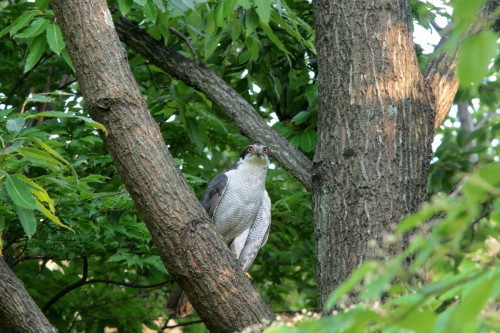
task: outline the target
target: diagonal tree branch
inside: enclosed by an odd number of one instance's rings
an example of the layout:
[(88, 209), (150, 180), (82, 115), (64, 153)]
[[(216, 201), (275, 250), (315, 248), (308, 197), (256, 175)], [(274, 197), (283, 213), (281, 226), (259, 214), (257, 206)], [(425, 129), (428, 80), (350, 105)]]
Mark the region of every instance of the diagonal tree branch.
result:
[(18, 279), (9, 267), (2, 256), (0, 256), (0, 331), (3, 332), (35, 333), (39, 332), (48, 333), (54, 333), (58, 330), (50, 324), (37, 305), (28, 293), (21, 280)]
[(312, 183), (311, 177), (312, 162), (285, 138), (269, 127), (252, 106), (239, 94), (213, 71), (201, 63), (189, 59), (179, 54), (161, 43), (145, 32), (138, 28), (135, 22), (122, 17), (115, 22), (115, 27), (121, 40), (135, 51), (169, 74), (190, 86), (204, 93), (230, 117), (240, 129), (245, 136), (269, 146), (273, 156), (280, 164), (284, 168), (297, 178), (309, 191)]
[[(452, 104), (458, 88), (458, 80), (456, 74), (456, 63), (459, 53), (457, 48), (452, 51), (445, 50), (445, 44), (452, 34), (452, 29), (443, 29), (447, 30), (434, 51), (434, 57), (423, 72), (426, 83), (434, 95), (435, 99), (435, 114), (434, 131), (438, 128), (444, 120)], [(482, 10), (481, 16), (490, 24), (493, 25), (493, 29), (498, 29), (499, 20), (494, 13), (500, 2), (499, 0), (488, 0)], [(475, 33), (479, 30), (476, 26), (466, 32), (464, 37)]]
[(88, 275), (88, 258), (86, 257), (82, 257), (83, 261), (82, 272), (82, 277), (76, 282), (66, 287), (59, 292), (52, 298), (43, 306), (42, 311), (44, 313), (46, 313), (49, 308), (61, 298), (71, 291), (80, 287), (84, 285), (87, 279)]
[(117, 36), (113, 21), (105, 0), (52, 0), (51, 3), (71, 58), (86, 107), (93, 119), (102, 123), (107, 129), (106, 135), (101, 135), (123, 181), (147, 227), (167, 269), (187, 294), (194, 307), (211, 332), (228, 332), (241, 331), (244, 327), (274, 319), (274, 314), (262, 300), (240, 268), (238, 260), (234, 257), (178, 169), (164, 142), (158, 127), (148, 110), (132, 74), (124, 51)]

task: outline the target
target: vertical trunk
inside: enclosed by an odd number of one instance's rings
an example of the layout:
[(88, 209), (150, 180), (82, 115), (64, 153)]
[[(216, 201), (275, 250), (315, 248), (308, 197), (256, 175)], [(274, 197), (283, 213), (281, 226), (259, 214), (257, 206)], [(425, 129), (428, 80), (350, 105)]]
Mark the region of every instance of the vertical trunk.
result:
[(428, 165), (430, 161), (434, 114), (415, 56), (411, 33), (411, 19), (409, 3), (405, 0), (382, 1), (374, 0), (316, 0), (315, 5), (316, 27), (316, 44), (318, 56), (319, 102), (318, 140), (313, 169), (313, 196), (316, 225), (318, 288), (318, 305), (321, 310), (332, 290), (346, 279), (364, 258), (372, 256), (367, 245), (370, 239), (380, 242), (383, 234), (400, 221), (402, 217), (414, 211), (425, 198)]
[(3, 257), (0, 256), (0, 332), (17, 333), (53, 333), (58, 332), (56, 328), (50, 324), (37, 305), (26, 290), (21, 280), (18, 279), (6, 263)]
[[(457, 115), (460, 122), (460, 129), (470, 135), (474, 130), (474, 126), (472, 122), (472, 117), (469, 111), (469, 106), (467, 102), (458, 102), (457, 105)], [(477, 144), (476, 140), (473, 140), (463, 148), (464, 152), (465, 152), (472, 148), (476, 146)], [(478, 154), (475, 153), (470, 155), (469, 159), (470, 163), (476, 163), (478, 160)]]
[(86, 108), (94, 119), (104, 124), (108, 131), (104, 138), (106, 146), (123, 180), (152, 236), (154, 242), (166, 267), (187, 294), (201, 318), (212, 332), (230, 332), (239, 331), (250, 325), (273, 319), (273, 314), (256, 292), (241, 270), (237, 261), (229, 250), (178, 170), (163, 140), (158, 127), (151, 116), (144, 102), (131, 72), (114, 27), (111, 15), (104, 0), (53, 0), (52, 5), (74, 65)]

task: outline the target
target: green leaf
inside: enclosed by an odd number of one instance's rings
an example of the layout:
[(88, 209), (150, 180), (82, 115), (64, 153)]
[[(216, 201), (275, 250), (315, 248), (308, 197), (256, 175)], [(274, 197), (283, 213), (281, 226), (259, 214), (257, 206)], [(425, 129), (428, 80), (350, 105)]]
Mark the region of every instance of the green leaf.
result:
[[(41, 12), (37, 10), (32, 10), (34, 11), (27, 11), (25, 12), (14, 21), (10, 26), (5, 29), (9, 30), (11, 36), (18, 32), (20, 30), (27, 26), (32, 20), (35, 16), (39, 15)], [(0, 38), (1, 37), (5, 34), (4, 29), (0, 34)]]
[(220, 40), (222, 34), (216, 33), (214, 34), (213, 34), (208, 38), (205, 39), (205, 59), (207, 59), (216, 49)]
[(372, 271), (379, 267), (379, 263), (372, 261), (366, 261), (360, 266), (362, 267), (357, 268), (345, 282), (334, 290), (327, 300), (325, 307), (325, 311), (331, 310), (335, 304), (339, 301), (341, 297), (349, 292), (364, 278), (367, 272)]
[(67, 49), (63, 49), (61, 53), (62, 56), (67, 65), (71, 68), (74, 73), (75, 71), (75, 70), (72, 64), (72, 62), (67, 51)]
[(436, 315), (431, 312), (424, 312), (415, 310), (408, 314), (408, 316), (404, 317), (401, 321), (397, 322), (397, 326), (407, 329), (411, 331), (426, 332), (432, 332), (436, 319)]
[(39, 10), (44, 11), (46, 10), (49, 4), (49, 0), (35, 0), (35, 3)]
[(460, 55), (458, 61), (457, 68), (457, 72), (459, 80), (462, 85), (468, 85), (471, 83), (480, 81), (485, 77), (488, 72), (488, 67), (492, 61), (496, 54), (497, 50), (496, 42), (497, 36), (493, 31), (487, 30), (467, 38), (463, 41)]
[(255, 10), (251, 9), (246, 12), (245, 19), (245, 36), (248, 36), (252, 34), (256, 29), (259, 24), (259, 18)]
[(33, 94), (33, 95), (29, 97), (29, 101), (37, 102), (42, 103), (50, 103), (54, 101), (54, 98), (53, 98), (49, 96), (37, 94)]
[(289, 53), (283, 44), (268, 25), (261, 22), (261, 27), (272, 42), (281, 50), (286, 53)]
[(314, 150), (317, 140), (317, 134), (315, 130), (311, 128), (308, 128), (307, 130), (294, 137), (291, 139), (291, 143), (298, 146), (303, 150), (306, 152), (310, 152)]
[(215, 19), (216, 27), (224, 27), (225, 25), (225, 20), (226, 18), (224, 14), (224, 1), (219, 1), (215, 9)]
[(53, 158), (48, 154), (41, 150), (29, 147), (22, 147), (18, 149), (18, 150), (21, 155), (27, 158), (35, 163), (39, 163), (40, 165), (48, 167), (54, 170), (55, 166), (63, 167), (62, 163), (57, 160)]
[(255, 34), (250, 35), (245, 41), (248, 48), (250, 52), (251, 57), (253, 61), (257, 61), (259, 57), (260, 46), (259, 43), (258, 36)]
[(256, 5), (256, 11), (261, 21), (266, 25), (269, 23), (270, 16), (272, 7), (271, 6), (271, 2), (267, 0), (254, 0), (254, 4)]
[(18, 217), (24, 230), (29, 239), (35, 233), (36, 229), (36, 221), (32, 209), (27, 209), (20, 207), (16, 205), (15, 208)]
[(45, 50), (47, 44), (45, 36), (37, 36), (32, 42), (29, 47), (29, 52), (26, 61), (25, 65), (24, 72), (25, 73), (32, 69), (38, 62), (42, 56)]
[(74, 118), (80, 119), (84, 121), (87, 125), (96, 129), (102, 130), (105, 134), (107, 134), (107, 130), (104, 125), (87, 117), (81, 116), (74, 116)]
[(133, 4), (133, 0), (118, 0), (118, 3), (120, 11), (122, 15), (126, 15), (130, 10)]
[(67, 161), (58, 153), (48, 145), (44, 142), (37, 138), (32, 138), (33, 140), (50, 154), (56, 158), (63, 163), (67, 165), (72, 165)]
[(41, 17), (34, 20), (31, 26), (30, 26), (21, 32), (15, 35), (14, 37), (19, 38), (33, 38), (41, 34), (46, 30), (48, 25), (49, 25), (49, 21), (46, 19), (42, 17)]
[(94, 128), (102, 130), (105, 133), (107, 133), (105, 126), (89, 118), (88, 117), (75, 115), (75, 114), (70, 112), (52, 111), (46, 111), (44, 112), (40, 112), (26, 117), (27, 119), (29, 118), (40, 117), (49, 117), (70, 118), (74, 118), (82, 120), (87, 124)]
[(133, 0), (133, 2), (137, 3), (139, 6), (145, 6), (147, 0)]
[(46, 190), (31, 179), (23, 175), (17, 174), (17, 177), (23, 181), (32, 188), (31, 191), (40, 201), (45, 202), (49, 205), (50, 210), (53, 212), (55, 211), (54, 203), (53, 201), (48, 194)]
[(299, 125), (303, 123), (308, 119), (309, 119), (310, 113), (311, 112), (305, 111), (301, 111), (294, 116), (291, 121), (293, 123)]
[(19, 131), (24, 127), (25, 123), (25, 119), (21, 117), (16, 118), (7, 120), (6, 125), (7, 130), (11, 132), (14, 132)]
[(497, 271), (496, 277), (493, 271), (488, 274), (478, 279), (467, 284), (461, 302), (453, 310), (449, 320), (450, 324), (454, 323), (457, 329), (459, 329), (463, 326), (460, 323), (466, 324), (474, 321), (475, 317), (478, 316), (481, 311), (489, 299), (494, 299), (494, 294), (499, 292), (497, 291), (493, 291), (494, 282), (499, 278)]
[(36, 204), (35, 200), (32, 195), (28, 186), (20, 179), (14, 175), (9, 175), (5, 173), (3, 174), (6, 176), (5, 185), (6, 189), (9, 196), (15, 205), (28, 209), (36, 209)]
[(157, 18), (157, 8), (155, 4), (150, 0), (147, 0), (147, 1), (144, 7), (144, 14), (146, 19), (153, 23), (155, 23)]
[(60, 29), (58, 25), (54, 24), (50, 24), (47, 29), (46, 32), (47, 41), (49, 46), (52, 51), (58, 55), (59, 55), (64, 48), (65, 47), (65, 43)]
[(38, 201), (36, 201), (37, 205), (37, 209), (43, 213), (43, 214), (53, 222), (60, 226), (70, 230), (73, 231), (75, 231), (73, 229), (66, 225), (62, 223), (58, 217), (52, 213), (46, 208), (43, 205), (43, 204)]
[(184, 5), (188, 8), (192, 10), (195, 10), (195, 5), (193, 1), (191, 0), (181, 0), (182, 4)]
[(247, 10), (251, 8), (252, 4), (251, 0), (237, 0), (236, 4), (242, 7), (242, 8), (247, 9)]

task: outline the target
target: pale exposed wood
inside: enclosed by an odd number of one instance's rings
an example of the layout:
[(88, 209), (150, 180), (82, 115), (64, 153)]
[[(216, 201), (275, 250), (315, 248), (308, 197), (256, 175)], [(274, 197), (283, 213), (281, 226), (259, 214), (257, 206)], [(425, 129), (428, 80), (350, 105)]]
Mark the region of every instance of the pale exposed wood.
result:
[[(435, 115), (434, 126), (434, 130), (437, 130), (446, 117), (452, 105), (459, 86), (458, 79), (456, 73), (456, 63), (459, 53), (457, 48), (453, 49), (446, 49), (445, 45), (450, 36), (453, 32), (453, 22), (441, 31), (442, 37), (435, 49), (433, 53), (433, 57), (423, 72), (427, 84), (434, 98), (434, 109)], [(500, 29), (500, 19), (494, 12), (499, 8), (500, 0), (488, 0), (478, 15), (482, 24), (475, 24), (467, 30), (461, 38), (464, 38), (478, 32), (485, 27), (490, 26), (497, 31)]]
[(167, 269), (186, 292), (198, 313), (212, 332), (233, 332), (266, 319), (272, 320), (274, 315), (253, 288), (241, 270), (237, 261), (231, 253), (176, 167), (158, 128), (147, 109), (130, 70), (125, 53), (117, 36), (110, 13), (104, 0), (87, 1), (83, 0), (53, 0), (52, 4), (76, 72), (85, 107), (93, 118), (106, 126), (108, 133), (104, 138), (107, 149), (152, 236), (154, 242)]

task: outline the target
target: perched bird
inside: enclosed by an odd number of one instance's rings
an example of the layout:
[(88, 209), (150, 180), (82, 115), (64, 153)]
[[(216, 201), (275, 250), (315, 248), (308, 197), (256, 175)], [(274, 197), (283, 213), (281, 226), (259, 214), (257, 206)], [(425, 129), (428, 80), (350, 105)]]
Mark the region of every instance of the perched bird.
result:
[[(254, 143), (244, 149), (238, 161), (228, 170), (216, 176), (210, 183), (202, 200), (202, 205), (214, 223), (217, 229), (240, 262), (242, 270), (246, 273), (252, 264), (260, 248), (266, 243), (269, 233), (271, 218), (271, 202), (265, 187), (265, 182), (269, 160), (269, 148), (259, 143)], [(167, 305), (168, 311), (179, 316), (184, 316), (190, 313), (193, 309), (183, 290), (177, 287), (170, 295)]]

